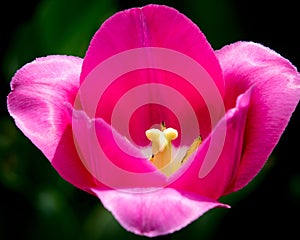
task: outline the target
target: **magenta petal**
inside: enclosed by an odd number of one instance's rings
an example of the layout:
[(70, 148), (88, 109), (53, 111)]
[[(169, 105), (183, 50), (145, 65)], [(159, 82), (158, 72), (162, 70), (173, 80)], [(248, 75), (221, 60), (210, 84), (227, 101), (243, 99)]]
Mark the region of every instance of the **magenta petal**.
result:
[(127, 230), (137, 234), (152, 237), (168, 234), (181, 229), (202, 215), (209, 210), (216, 207), (229, 207), (229, 206), (205, 197), (175, 190), (170, 188), (165, 188), (158, 190), (149, 190), (148, 192), (140, 193), (129, 193), (112, 190), (101, 190), (93, 189), (94, 193), (98, 196), (101, 201), (106, 208), (111, 211), (120, 224)]
[(213, 50), (203, 34), (197, 26), (189, 19), (175, 9), (161, 5), (155, 5), (151, 4), (140, 8), (134, 8), (117, 13), (104, 22), (100, 29), (95, 34), (85, 57), (82, 70), (81, 81), (83, 81), (92, 69), (96, 67), (99, 63), (116, 54), (130, 49), (148, 47), (156, 47), (172, 49), (187, 55), (191, 57), (204, 67), (214, 80), (221, 93), (223, 93), (224, 84), (220, 67)]
[(239, 165), (240, 157), (242, 149), (243, 140), (243, 136), (245, 128), (249, 105), (250, 100), (252, 96), (251, 88), (249, 91), (239, 96), (236, 107), (227, 111), (226, 115), (221, 120), (209, 136), (204, 141), (196, 153), (186, 163), (181, 170), (174, 174), (173, 178), (177, 180), (168, 186), (178, 189), (193, 192), (200, 195), (207, 196), (214, 199), (218, 199), (232, 182), (235, 178)]
[(72, 104), (74, 97), (78, 88), (80, 71), (82, 62), (82, 59), (73, 57), (61, 56), (50, 56), (48, 57), (40, 58), (26, 65), (16, 72), (12, 80), (11, 85), (12, 92), (8, 95), (8, 108), (11, 115), (15, 120), (17, 125), (30, 140), (41, 149), (44, 154), (51, 160), (59, 141), (66, 127), (70, 122), (67, 110), (67, 104)]
[(32, 62), (27, 64), (15, 73), (11, 83), (12, 92), (8, 95), (8, 109), (16, 124), (27, 137), (42, 151), (62, 177), (76, 186), (85, 190), (89, 187), (95, 186), (95, 182), (83, 166), (76, 151), (70, 126), (71, 118), (69, 107), (73, 102), (79, 86), (79, 77), (81, 69), (82, 59), (69, 56), (49, 56), (47, 57), (39, 58)]
[[(170, 126), (178, 128), (177, 119), (170, 115), (168, 109), (176, 113), (176, 116), (182, 117), (181, 124), (186, 126), (182, 134), (191, 135), (187, 141), (183, 141), (184, 146), (188, 144), (199, 134), (199, 126), (195, 126), (194, 122), (201, 124), (201, 134), (206, 137), (217, 122), (209, 118), (208, 105), (215, 107), (215, 114), (219, 117), (225, 113), (213, 96), (217, 94), (221, 100), (224, 94), (224, 83), (220, 66), (212, 48), (199, 28), (189, 19), (175, 9), (160, 5), (148, 5), (141, 8), (134, 8), (117, 13), (104, 22), (93, 38), (84, 59), (81, 76), (81, 86), (85, 85), (91, 75), (98, 80), (90, 86), (100, 86), (101, 90), (106, 91), (98, 95), (93, 102), (99, 101), (96, 117), (103, 119), (128, 138), (134, 135), (135, 144), (144, 145), (148, 142), (144, 135), (144, 131), (163, 120)], [(144, 105), (143, 99), (147, 99), (149, 107), (139, 108), (120, 107), (117, 112), (119, 121), (112, 122), (113, 111), (121, 99), (127, 97), (132, 90), (137, 97), (132, 101), (127, 99), (122, 102), (134, 102), (129, 106), (136, 107)], [(187, 59), (197, 64), (210, 79), (205, 78), (193, 70)], [(85, 94), (90, 96), (84, 98), (82, 104), (85, 108), (91, 108), (91, 101), (86, 99), (91, 96), (90, 89)], [(207, 82), (211, 82), (217, 92), (211, 93), (206, 86)], [(191, 122), (192, 117), (186, 106), (190, 106), (195, 113), (196, 121)], [(185, 101), (168, 92), (167, 87), (183, 97)], [(122, 126), (130, 126), (130, 132), (123, 130)], [(133, 118), (127, 124), (127, 116), (132, 114)], [(173, 52), (176, 58), (170, 56), (165, 53)], [(98, 71), (100, 66), (105, 66), (105, 70)], [(188, 58), (178, 60), (178, 55)], [(143, 61), (149, 63), (148, 68), (144, 66)], [(169, 102), (167, 106), (163, 106), (165, 100)], [(134, 55), (133, 50), (140, 51)], [(91, 117), (89, 110), (84, 109)], [(167, 67), (168, 64), (175, 68)], [(149, 68), (149, 64), (155, 65)], [(143, 85), (143, 89), (137, 90)], [(176, 109), (172, 109), (174, 103)], [(183, 71), (185, 76), (180, 75)], [(164, 65), (160, 62), (168, 63)], [(108, 78), (112, 78), (109, 83)], [(198, 90), (203, 86), (202, 90)]]
[(81, 160), (86, 169), (100, 182), (110, 188), (116, 189), (125, 188), (160, 187), (166, 185), (166, 177), (158, 170), (154, 166), (141, 152), (141, 151), (130, 143), (130, 142), (117, 132), (109, 125), (101, 119), (89, 119), (83, 111), (74, 110), (73, 113), (73, 134), (76, 140), (76, 146), (79, 153), (80, 151)]
[(232, 107), (237, 96), (248, 89), (252, 87), (252, 96), (247, 120), (240, 166), (235, 183), (231, 186), (231, 191), (240, 189), (248, 183), (258, 172), (262, 167), (280, 138), (288, 122), (300, 99), (300, 76), (295, 67), (287, 60), (268, 48), (258, 44), (249, 42), (238, 42), (223, 48), (216, 53), (222, 67), (226, 84), (226, 90), (225, 103), (227, 108)]

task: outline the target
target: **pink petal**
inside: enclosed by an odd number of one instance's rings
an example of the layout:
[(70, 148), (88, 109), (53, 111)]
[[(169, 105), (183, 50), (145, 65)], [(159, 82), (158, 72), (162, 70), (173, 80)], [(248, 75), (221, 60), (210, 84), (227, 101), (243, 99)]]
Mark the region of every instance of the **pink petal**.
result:
[(109, 125), (101, 119), (89, 119), (86, 114), (82, 111), (75, 110), (73, 113), (73, 131), (76, 142), (77, 151), (80, 152), (81, 160), (84, 165), (95, 178), (100, 182), (113, 189), (156, 187), (160, 187), (166, 185), (166, 178), (142, 153), (139, 149), (134, 146), (125, 138), (117, 132)]
[(264, 164), (279, 140), (288, 122), (300, 99), (300, 76), (295, 67), (288, 61), (275, 52), (261, 45), (249, 42), (238, 42), (223, 48), (216, 52), (222, 67), (226, 84), (226, 90), (225, 103), (227, 108), (230, 108), (239, 94), (252, 87), (252, 96), (247, 119), (246, 128), (240, 165), (236, 180), (228, 191), (238, 190), (244, 186), (257, 174)]
[(104, 22), (100, 29), (96, 33), (93, 38), (84, 60), (81, 80), (82, 82), (93, 68), (106, 59), (120, 52), (135, 48), (146, 47), (158, 47), (176, 50), (191, 57), (203, 66), (216, 82), (221, 92), (223, 92), (223, 84), (222, 74), (217, 59), (215, 58), (213, 50), (203, 34), (197, 26), (189, 19), (175, 9), (165, 6), (152, 4), (141, 8), (134, 8), (117, 13)]
[[(172, 127), (178, 130), (181, 137), (184, 135), (188, 137), (182, 139), (181, 144), (185, 144), (189, 145), (192, 141), (200, 133), (196, 129), (202, 126), (201, 130), (201, 134), (207, 136), (211, 129), (211, 121), (208, 110), (200, 93), (191, 84), (180, 77), (169, 72), (158, 70), (153, 70), (147, 70), (135, 71), (124, 75), (107, 87), (103, 95), (101, 96), (97, 110), (96, 116), (104, 119), (125, 136), (139, 146), (145, 146), (149, 144), (149, 140), (145, 136), (145, 131), (151, 128), (154, 124), (158, 124), (165, 120), (168, 127)], [(146, 75), (156, 76), (157, 83), (149, 83)], [(172, 142), (178, 146), (180, 142), (179, 139)]]
[[(181, 54), (192, 59), (204, 70), (216, 87), (220, 96), (224, 95), (224, 84), (220, 67), (213, 50), (200, 29), (188, 18), (174, 9), (166, 6), (154, 5), (148, 5), (141, 8), (135, 8), (116, 13), (104, 23), (94, 36), (84, 59), (81, 77), (82, 84), (96, 67), (118, 56), (125, 51), (136, 49), (145, 49), (140, 58), (151, 63), (168, 61), (162, 57), (158, 60), (153, 48), (164, 50), (168, 49)], [(103, 118), (106, 122), (111, 123), (113, 110), (119, 99), (132, 89), (143, 84), (155, 83), (167, 86), (177, 90), (186, 98), (187, 102), (194, 110), (201, 126), (201, 134), (207, 136), (211, 130), (211, 124), (206, 104), (203, 99), (202, 93), (192, 86), (201, 81), (201, 76), (195, 77), (195, 83), (187, 78), (183, 79), (178, 76), (176, 71), (167, 71), (171, 69), (138, 69), (138, 58), (118, 60), (116, 65), (111, 65), (105, 68), (115, 76), (114, 81), (106, 82), (108, 73), (100, 72), (97, 77), (97, 85), (106, 91), (98, 98), (99, 102), (96, 117)], [(144, 109), (135, 114), (136, 118), (131, 119), (130, 125), (140, 130), (137, 134), (131, 127), (130, 134), (122, 130), (122, 126), (116, 126), (113, 122), (112, 124), (118, 131), (127, 137), (135, 136), (135, 144), (145, 145), (147, 140), (144, 136), (144, 131), (154, 124), (164, 120), (168, 126), (177, 127), (176, 119), (170, 118), (167, 109), (160, 106), (156, 113), (151, 110)], [(149, 87), (148, 92), (151, 96), (151, 103), (161, 103), (163, 97), (176, 104), (181, 116), (187, 115), (185, 105), (166, 94), (161, 89)], [(120, 69), (127, 68), (130, 62), (137, 60), (137, 67), (121, 73)], [(119, 110), (120, 122), (129, 114), (126, 107)], [(191, 128), (187, 131), (199, 134), (187, 119), (181, 123)], [(181, 62), (177, 62), (181, 71), (189, 72), (188, 64)], [(90, 105), (89, 100), (83, 105)], [(136, 97), (135, 101), (139, 102), (140, 98)], [(219, 104), (211, 104), (218, 108)], [(189, 142), (193, 139), (191, 135)]]
[(149, 190), (149, 192), (137, 193), (128, 193), (120, 191), (108, 190), (101, 190), (93, 189), (94, 193), (98, 196), (101, 201), (106, 208), (111, 211), (120, 224), (126, 229), (136, 234), (143, 235), (150, 237), (172, 233), (184, 227), (202, 215), (209, 210), (216, 207), (229, 207), (229, 206), (205, 197), (175, 190), (170, 188), (165, 188), (158, 190)]
[(225, 191), (235, 178), (239, 165), (240, 158), (243, 145), (243, 138), (248, 110), (252, 93), (250, 89), (249, 91), (239, 96), (236, 107), (228, 111), (218, 124), (211, 134), (205, 139), (198, 149), (183, 166), (182, 168), (171, 177), (169, 187), (191, 192), (214, 199), (218, 199)]
[(39, 58), (32, 62), (27, 64), (15, 73), (11, 83), (12, 92), (8, 95), (8, 109), (16, 124), (27, 137), (44, 153), (56, 170), (60, 173), (63, 178), (80, 188), (85, 189), (89, 186), (95, 186), (95, 182), (91, 176), (86, 170), (79, 159), (73, 140), (72, 132), (70, 127), (71, 119), (70, 111), (68, 106), (73, 103), (79, 84), (79, 76), (81, 69), (82, 59), (68, 56), (49, 56), (47, 57)]

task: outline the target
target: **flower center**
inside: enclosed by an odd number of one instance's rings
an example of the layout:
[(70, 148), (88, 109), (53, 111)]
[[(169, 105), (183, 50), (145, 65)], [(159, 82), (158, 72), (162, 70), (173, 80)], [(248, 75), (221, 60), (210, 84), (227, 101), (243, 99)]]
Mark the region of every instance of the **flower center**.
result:
[(198, 148), (202, 141), (201, 137), (196, 138), (192, 144), (187, 150), (184, 156), (177, 162), (172, 159), (172, 146), (171, 141), (178, 137), (178, 131), (173, 128), (166, 128), (165, 122), (161, 122), (161, 130), (152, 128), (146, 131), (145, 133), (147, 137), (152, 143), (152, 154), (150, 160), (154, 165), (166, 175), (169, 176), (175, 172), (194, 152)]

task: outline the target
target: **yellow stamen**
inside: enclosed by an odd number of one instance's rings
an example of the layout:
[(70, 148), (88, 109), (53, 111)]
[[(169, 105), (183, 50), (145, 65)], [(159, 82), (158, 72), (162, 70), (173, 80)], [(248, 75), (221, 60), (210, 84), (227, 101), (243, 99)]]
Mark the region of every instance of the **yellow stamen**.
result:
[(202, 137), (200, 136), (198, 137), (194, 140), (192, 144), (188, 149), (186, 153), (181, 161), (181, 165), (182, 164), (195, 152), (202, 142)]
[(164, 121), (162, 121), (161, 124), (161, 131), (165, 130), (166, 128), (166, 126)]

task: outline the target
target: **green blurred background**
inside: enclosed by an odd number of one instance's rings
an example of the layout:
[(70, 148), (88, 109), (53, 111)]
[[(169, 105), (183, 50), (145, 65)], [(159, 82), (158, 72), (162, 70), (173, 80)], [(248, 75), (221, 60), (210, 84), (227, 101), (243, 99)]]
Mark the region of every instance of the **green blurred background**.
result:
[[(0, 153), (0, 189), (1, 193), (0, 220), (0, 239), (83, 239), (87, 240), (106, 239), (147, 239), (125, 231), (103, 207), (97, 198), (75, 188), (60, 177), (41, 153), (15, 126), (6, 109), (6, 97), (9, 91), (9, 83), (12, 76), (18, 68), (38, 57), (53, 54), (67, 54), (83, 57), (88, 46), (90, 39), (103, 21), (117, 11), (136, 6), (140, 6), (150, 3), (158, 3), (173, 6), (193, 20), (204, 32), (215, 50), (227, 44), (240, 40), (259, 42), (273, 49), (289, 60), (300, 69), (300, 39), (296, 32), (299, 24), (296, 2), (288, 0), (276, 3), (259, 0), (245, 1), (232, 0), (184, 1), (168, 1), (76, 0), (35, 0), (33, 1), (8, 1), (1, 8), (1, 37), (0, 60), (1, 64)], [(279, 143), (262, 171), (245, 189), (220, 199), (233, 207), (229, 209), (213, 209), (184, 229), (172, 235), (171, 239), (233, 239), (265, 237), (271, 238), (281, 234), (287, 237), (299, 235), (300, 193), (299, 141), (300, 129), (300, 111), (298, 107)]]

